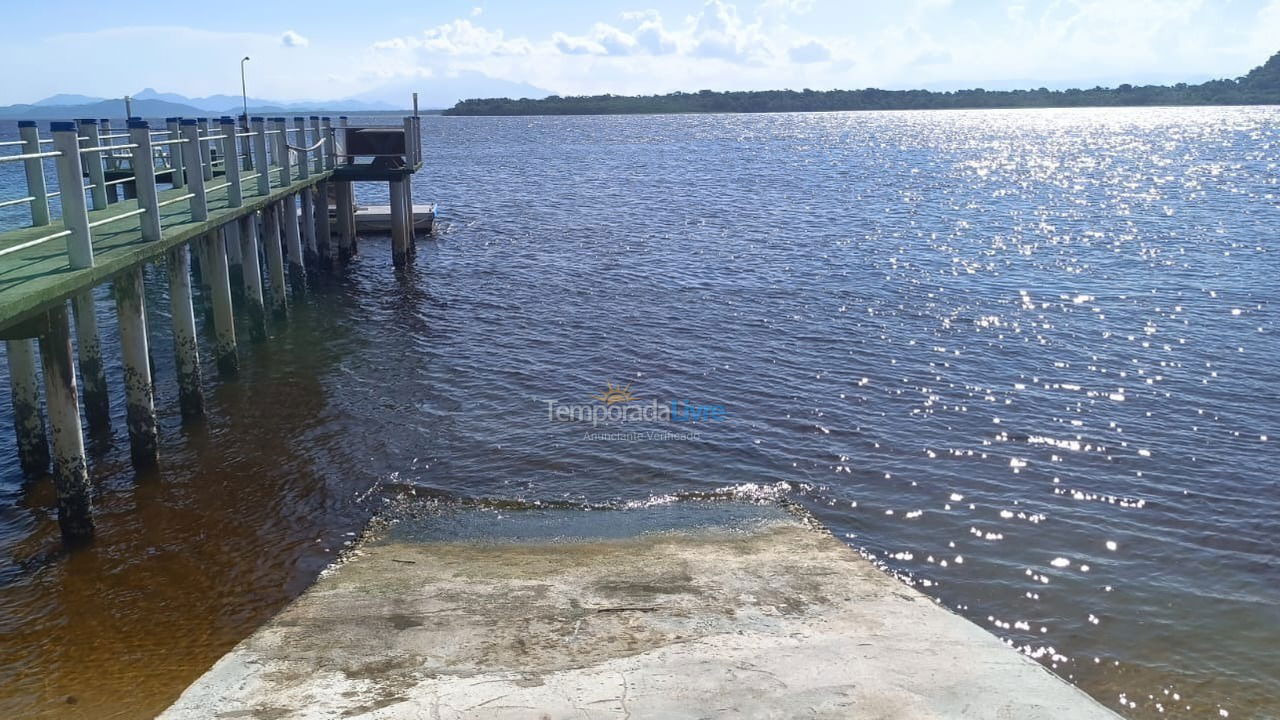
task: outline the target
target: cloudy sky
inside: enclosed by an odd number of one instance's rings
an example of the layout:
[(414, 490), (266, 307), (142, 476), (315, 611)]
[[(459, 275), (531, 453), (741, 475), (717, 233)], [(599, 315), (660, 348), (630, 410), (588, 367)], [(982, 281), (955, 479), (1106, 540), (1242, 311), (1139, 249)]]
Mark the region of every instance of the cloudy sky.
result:
[(0, 103), (31, 102), (59, 91), (114, 98), (146, 87), (193, 96), (240, 93), (239, 58), (249, 54), (249, 91), (252, 96), (283, 100), (343, 98), (396, 99), (417, 88), (428, 107), (449, 104), (459, 96), (544, 92), (564, 94), (669, 92), (674, 90), (863, 87), (952, 89), (957, 88), (1062, 87), (1186, 81), (1239, 76), (1280, 49), (1280, 0), (791, 0), (543, 0), (537, 3), (512, 0), (358, 0), (239, 4), (135, 1), (129, 3), (71, 2), (10, 4), (5, 10), (6, 40), (0, 51), (5, 74)]

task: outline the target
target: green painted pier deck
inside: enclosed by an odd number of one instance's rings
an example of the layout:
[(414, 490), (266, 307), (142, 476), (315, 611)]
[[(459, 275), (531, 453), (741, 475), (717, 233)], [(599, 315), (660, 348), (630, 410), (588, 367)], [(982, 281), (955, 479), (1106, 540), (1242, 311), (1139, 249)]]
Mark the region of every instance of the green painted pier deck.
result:
[[(267, 195), (256, 194), (256, 172), (241, 173), (242, 205), (234, 207), (229, 204), (227, 187), (207, 193), (208, 220), (194, 221), (188, 201), (181, 201), (161, 207), (162, 240), (150, 242), (143, 239), (137, 215), (93, 228), (94, 267), (74, 270), (70, 264), (63, 239), (59, 238), (7, 255), (0, 255), (0, 332), (38, 316), (42, 311), (102, 283), (127, 270), (160, 259), (168, 249), (200, 237), (238, 219), (258, 213), (273, 204), (327, 180), (334, 171), (327, 170), (296, 181), (287, 186), (273, 187)], [(0, 233), (0, 251), (49, 235), (57, 225), (27, 228)], [(107, 218), (127, 214), (139, 207), (135, 200), (125, 200), (88, 214), (91, 224)], [(186, 187), (159, 192), (160, 203), (185, 195), (188, 191)]]

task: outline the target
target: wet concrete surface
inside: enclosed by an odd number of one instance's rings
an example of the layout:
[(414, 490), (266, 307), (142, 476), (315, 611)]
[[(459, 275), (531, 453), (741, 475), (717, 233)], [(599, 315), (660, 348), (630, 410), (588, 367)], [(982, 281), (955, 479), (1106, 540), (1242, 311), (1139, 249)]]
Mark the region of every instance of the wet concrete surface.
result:
[(680, 503), (676, 505), (610, 511), (451, 509), (377, 531), (277, 616), (232, 650), (185, 692), (161, 718), (614, 718), (799, 717), (842, 718), (1115, 718), (1108, 709), (978, 627), (880, 571), (798, 510), (738, 503)]

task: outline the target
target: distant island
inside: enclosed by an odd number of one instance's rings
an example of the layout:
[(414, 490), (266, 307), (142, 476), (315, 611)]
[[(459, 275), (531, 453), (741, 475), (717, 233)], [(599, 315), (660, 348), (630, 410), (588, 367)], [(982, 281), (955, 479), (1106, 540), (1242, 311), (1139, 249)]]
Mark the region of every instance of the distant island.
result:
[(550, 115), (797, 112), (875, 110), (1091, 107), (1095, 106), (1228, 105), (1280, 104), (1280, 52), (1242, 78), (1213, 80), (1194, 85), (1181, 83), (1171, 86), (1123, 84), (1115, 88), (991, 91), (980, 89), (949, 91), (863, 89), (859, 90), (801, 91), (785, 90), (676, 93), (648, 96), (552, 96), (541, 99), (467, 99), (442, 112), (452, 116)]

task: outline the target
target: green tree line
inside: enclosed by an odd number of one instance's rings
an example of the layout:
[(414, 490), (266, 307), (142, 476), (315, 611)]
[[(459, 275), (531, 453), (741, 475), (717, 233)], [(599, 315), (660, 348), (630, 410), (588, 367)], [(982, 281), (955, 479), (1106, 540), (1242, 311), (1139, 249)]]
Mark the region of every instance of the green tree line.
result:
[(1186, 105), (1231, 105), (1280, 104), (1280, 52), (1261, 65), (1238, 79), (1211, 80), (1200, 84), (1153, 85), (1137, 86), (1123, 84), (1114, 88), (1095, 87), (1090, 89), (989, 91), (982, 89), (950, 91), (860, 89), (820, 91), (804, 90), (674, 92), (666, 95), (636, 96), (605, 95), (587, 96), (553, 96), (541, 99), (465, 99), (442, 113), (446, 115), (567, 115), (700, 113), (789, 112), (880, 110)]

